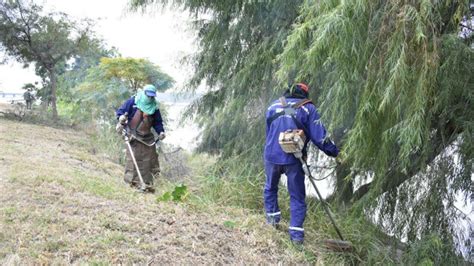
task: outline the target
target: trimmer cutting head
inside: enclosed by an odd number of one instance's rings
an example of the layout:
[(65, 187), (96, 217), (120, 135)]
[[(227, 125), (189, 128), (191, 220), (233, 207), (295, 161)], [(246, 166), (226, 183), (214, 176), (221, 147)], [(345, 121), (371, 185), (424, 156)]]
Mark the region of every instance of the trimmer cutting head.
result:
[(354, 250), (354, 248), (351, 242), (342, 240), (332, 239), (325, 239), (327, 240), (323, 240), (323, 243), (328, 250), (330, 250), (338, 252), (353, 252)]

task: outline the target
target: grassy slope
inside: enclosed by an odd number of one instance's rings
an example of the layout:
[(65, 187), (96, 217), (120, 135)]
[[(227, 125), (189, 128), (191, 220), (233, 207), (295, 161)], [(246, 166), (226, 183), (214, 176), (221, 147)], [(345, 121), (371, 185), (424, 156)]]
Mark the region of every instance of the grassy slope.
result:
[[(0, 119), (0, 264), (77, 263), (150, 263), (154, 264), (169, 263), (188, 264), (192, 262), (201, 264), (216, 263), (282, 263), (315, 261), (313, 255), (319, 252), (313, 250), (312, 254), (298, 252), (286, 245), (286, 232), (275, 231), (265, 225), (261, 216), (241, 209), (193, 203), (157, 203), (154, 195), (137, 193), (122, 183), (123, 168), (95, 152), (89, 139), (81, 133)], [(322, 262), (322, 252), (319, 257), (316, 261)]]

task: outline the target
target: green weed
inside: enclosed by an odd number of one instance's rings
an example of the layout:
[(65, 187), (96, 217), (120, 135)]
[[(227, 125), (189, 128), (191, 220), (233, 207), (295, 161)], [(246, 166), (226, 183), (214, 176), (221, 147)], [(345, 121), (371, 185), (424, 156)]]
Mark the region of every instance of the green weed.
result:
[(156, 198), (157, 203), (158, 202), (171, 201), (171, 200), (175, 202), (182, 202), (187, 198), (188, 194), (187, 186), (183, 184), (178, 184), (180, 185), (175, 186), (173, 190), (172, 191), (168, 191)]
[(229, 221), (224, 221), (223, 225), (226, 227), (230, 228), (234, 228), (236, 227), (236, 223), (235, 221), (231, 221), (227, 220)]

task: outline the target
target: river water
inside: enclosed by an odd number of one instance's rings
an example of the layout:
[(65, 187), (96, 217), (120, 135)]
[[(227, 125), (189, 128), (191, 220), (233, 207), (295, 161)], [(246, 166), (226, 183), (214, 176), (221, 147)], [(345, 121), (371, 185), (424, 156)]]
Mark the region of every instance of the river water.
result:
[(197, 147), (198, 139), (200, 132), (198, 126), (189, 119), (183, 121), (183, 113), (192, 101), (192, 98), (179, 98), (169, 93), (158, 93), (157, 98), (158, 102), (166, 109), (167, 117), (165, 123), (166, 138), (164, 139), (163, 143), (174, 147), (175, 148), (180, 147), (188, 152), (192, 152)]

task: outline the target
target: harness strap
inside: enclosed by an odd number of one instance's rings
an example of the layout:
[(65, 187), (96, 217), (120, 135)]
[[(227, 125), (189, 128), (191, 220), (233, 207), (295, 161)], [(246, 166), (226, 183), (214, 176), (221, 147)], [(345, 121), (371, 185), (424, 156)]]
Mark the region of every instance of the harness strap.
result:
[(297, 109), (303, 106), (308, 103), (312, 103), (313, 102), (309, 99), (304, 99), (296, 103), (293, 107), (295, 109)]
[[(270, 124), (275, 120), (281, 116), (284, 115), (289, 115), (293, 117), (295, 113), (296, 109), (297, 109), (303, 106), (308, 103), (312, 103), (312, 101), (308, 99), (303, 99), (300, 101), (296, 103), (292, 104), (289, 105), (286, 101), (285, 97), (280, 97), (279, 99), (284, 109), (283, 111), (275, 113), (270, 117), (268, 119), (268, 123)], [(296, 119), (295, 117), (296, 122), (297, 126), (304, 130), (306, 135), (307, 133), (304, 127), (300, 127), (303, 125), (298, 121)]]
[(142, 136), (149, 133), (148, 131), (150, 130), (153, 124), (154, 119), (151, 115), (147, 115), (139, 109), (137, 108), (129, 126), (131, 130), (134, 134)]
[(139, 127), (141, 127), (141, 126), (143, 123), (144, 118), (143, 120), (143, 115), (142, 113), (139, 121), (137, 125), (133, 130), (136, 132), (137, 132)]
[(155, 140), (151, 143), (147, 143), (143, 140), (132, 134), (131, 135), (130, 140), (136, 140), (141, 143), (149, 147), (151, 147), (156, 144), (157, 141)]

